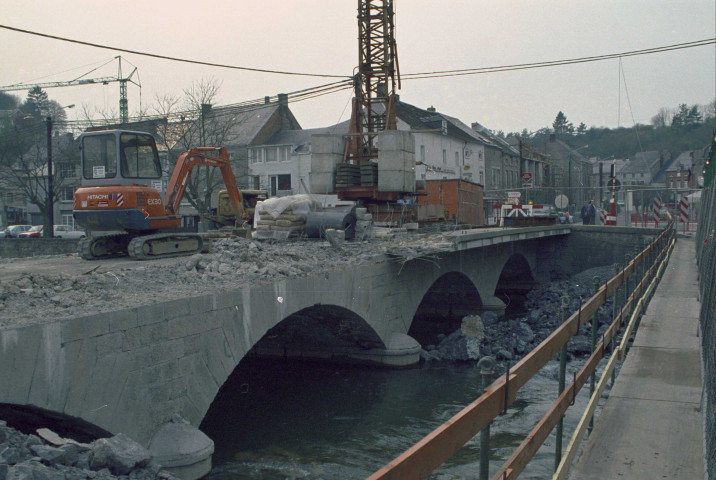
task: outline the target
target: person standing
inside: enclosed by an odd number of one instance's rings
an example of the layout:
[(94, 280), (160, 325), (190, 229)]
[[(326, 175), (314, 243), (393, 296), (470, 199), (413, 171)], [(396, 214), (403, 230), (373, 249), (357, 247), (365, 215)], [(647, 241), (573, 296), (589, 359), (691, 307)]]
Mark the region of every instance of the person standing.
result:
[(595, 221), (597, 212), (596, 207), (594, 203), (594, 200), (591, 200), (589, 204), (588, 209), (589, 224), (591, 225), (595, 224)]
[(580, 218), (582, 219), (582, 223), (586, 225), (587, 224), (589, 223), (588, 210), (589, 209), (587, 200), (585, 201), (580, 213)]

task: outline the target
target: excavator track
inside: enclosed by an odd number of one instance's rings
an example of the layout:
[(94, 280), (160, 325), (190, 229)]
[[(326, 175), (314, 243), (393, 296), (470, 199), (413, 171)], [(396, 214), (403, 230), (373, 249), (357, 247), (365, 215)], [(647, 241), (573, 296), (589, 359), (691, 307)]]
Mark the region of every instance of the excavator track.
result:
[(117, 234), (113, 235), (108, 235), (93, 237), (86, 237), (79, 240), (78, 245), (78, 253), (83, 259), (90, 260), (95, 260), (127, 256), (127, 247), (132, 237), (128, 234)]
[(127, 250), (131, 258), (138, 260), (144, 260), (182, 256), (203, 252), (204, 243), (202, 238), (199, 234), (189, 233), (165, 233), (161, 234), (146, 235), (133, 238), (129, 243)]

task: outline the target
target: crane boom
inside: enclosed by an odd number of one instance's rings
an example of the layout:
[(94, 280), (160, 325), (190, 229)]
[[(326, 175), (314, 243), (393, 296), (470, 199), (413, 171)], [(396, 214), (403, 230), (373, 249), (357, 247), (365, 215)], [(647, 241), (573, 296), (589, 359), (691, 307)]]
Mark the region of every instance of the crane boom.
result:
[(128, 123), (128, 111), (127, 84), (137, 71), (136, 66), (127, 77), (122, 75), (122, 60), (121, 56), (113, 57), (118, 60), (118, 73), (116, 77), (111, 76), (94, 78), (81, 78), (92, 72), (84, 73), (81, 77), (67, 81), (45, 82), (32, 84), (26, 83), (16, 84), (5, 86), (0, 86), (0, 92), (10, 91), (29, 90), (36, 87), (43, 88), (51, 88), (75, 86), (88, 85), (106, 85), (113, 82), (119, 82), (120, 86), (119, 107), (120, 123)]

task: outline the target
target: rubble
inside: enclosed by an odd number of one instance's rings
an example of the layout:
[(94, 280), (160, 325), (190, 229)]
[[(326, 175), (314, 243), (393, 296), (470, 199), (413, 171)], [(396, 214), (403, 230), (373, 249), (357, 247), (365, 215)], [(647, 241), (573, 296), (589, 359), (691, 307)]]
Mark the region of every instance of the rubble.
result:
[[(307, 239), (291, 239), (282, 242), (253, 240), (235, 236), (213, 239), (210, 253), (177, 258), (166, 261), (123, 262), (109, 267), (102, 261), (85, 261), (74, 255), (68, 256), (66, 262), (83, 262), (86, 267), (81, 275), (54, 270), (41, 273), (34, 271), (22, 274), (19, 278), (0, 280), (0, 326), (34, 323), (127, 308), (180, 298), (238, 289), (243, 285), (273, 282), (281, 279), (312, 275), (385, 260), (403, 262), (422, 257), (428, 258), (453, 249), (453, 244), (445, 240), (442, 235), (403, 232), (390, 239), (372, 238), (341, 243), (340, 248), (332, 248), (327, 240)], [(7, 263), (23, 261), (19, 259), (2, 259), (0, 269)]]
[[(35, 479), (80, 480), (91, 478), (99, 479), (168, 480), (177, 480), (152, 461), (151, 454), (143, 447), (122, 434), (109, 438), (97, 440), (89, 444), (81, 443), (68, 439), (63, 439), (47, 429), (39, 429), (44, 431), (43, 438), (33, 435), (27, 435), (7, 425), (6, 421), (0, 420), (0, 478), (15, 479)], [(46, 443), (42, 439), (49, 436), (53, 440)]]
[[(580, 303), (592, 297), (592, 277), (598, 276), (601, 284), (615, 274), (612, 266), (594, 268), (574, 276), (569, 280), (562, 280), (548, 283), (528, 293), (524, 309), (529, 313), (523, 317), (504, 321), (500, 321), (494, 313), (486, 312), (479, 316), (475, 315), (464, 317), (461, 328), (447, 336), (443, 336), (439, 344), (427, 347), (420, 355), (426, 361), (441, 361), (456, 362), (477, 361), (484, 356), (491, 356), (500, 361), (511, 361), (521, 358), (535, 348), (561, 324), (561, 298), (564, 294), (570, 297), (569, 316), (579, 309)], [(591, 354), (591, 320), (581, 327), (578, 333), (569, 340), (567, 349), (569, 358)], [(612, 321), (612, 296), (600, 309), (598, 316), (598, 336), (602, 335)]]

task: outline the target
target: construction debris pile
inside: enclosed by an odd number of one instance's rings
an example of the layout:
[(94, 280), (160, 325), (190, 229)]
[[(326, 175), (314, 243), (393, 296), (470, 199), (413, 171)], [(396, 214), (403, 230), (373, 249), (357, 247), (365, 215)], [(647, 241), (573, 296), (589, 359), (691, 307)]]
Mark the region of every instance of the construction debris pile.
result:
[(82, 443), (63, 438), (46, 428), (38, 429), (37, 434), (25, 434), (8, 426), (5, 421), (0, 420), (0, 478), (15, 479), (48, 479), (81, 480), (92, 478), (109, 480), (114, 479), (153, 480), (178, 480), (154, 463), (150, 452), (122, 433), (110, 438), (100, 439), (90, 443)]
[(84, 315), (236, 289), (245, 284), (255, 284), (271, 282), (284, 278), (307, 276), (385, 260), (402, 262), (421, 256), (432, 256), (453, 250), (453, 244), (439, 235), (404, 233), (368, 240), (338, 243), (334, 245), (325, 240), (313, 239), (298, 239), (281, 242), (264, 242), (235, 237), (214, 239), (211, 253), (164, 260), (160, 262), (123, 262), (109, 266), (103, 261), (87, 262), (74, 255), (68, 257), (67, 262), (83, 262), (87, 269), (76, 275), (54, 271), (24, 274), (15, 279), (0, 281), (0, 326), (36, 323), (62, 318)]

